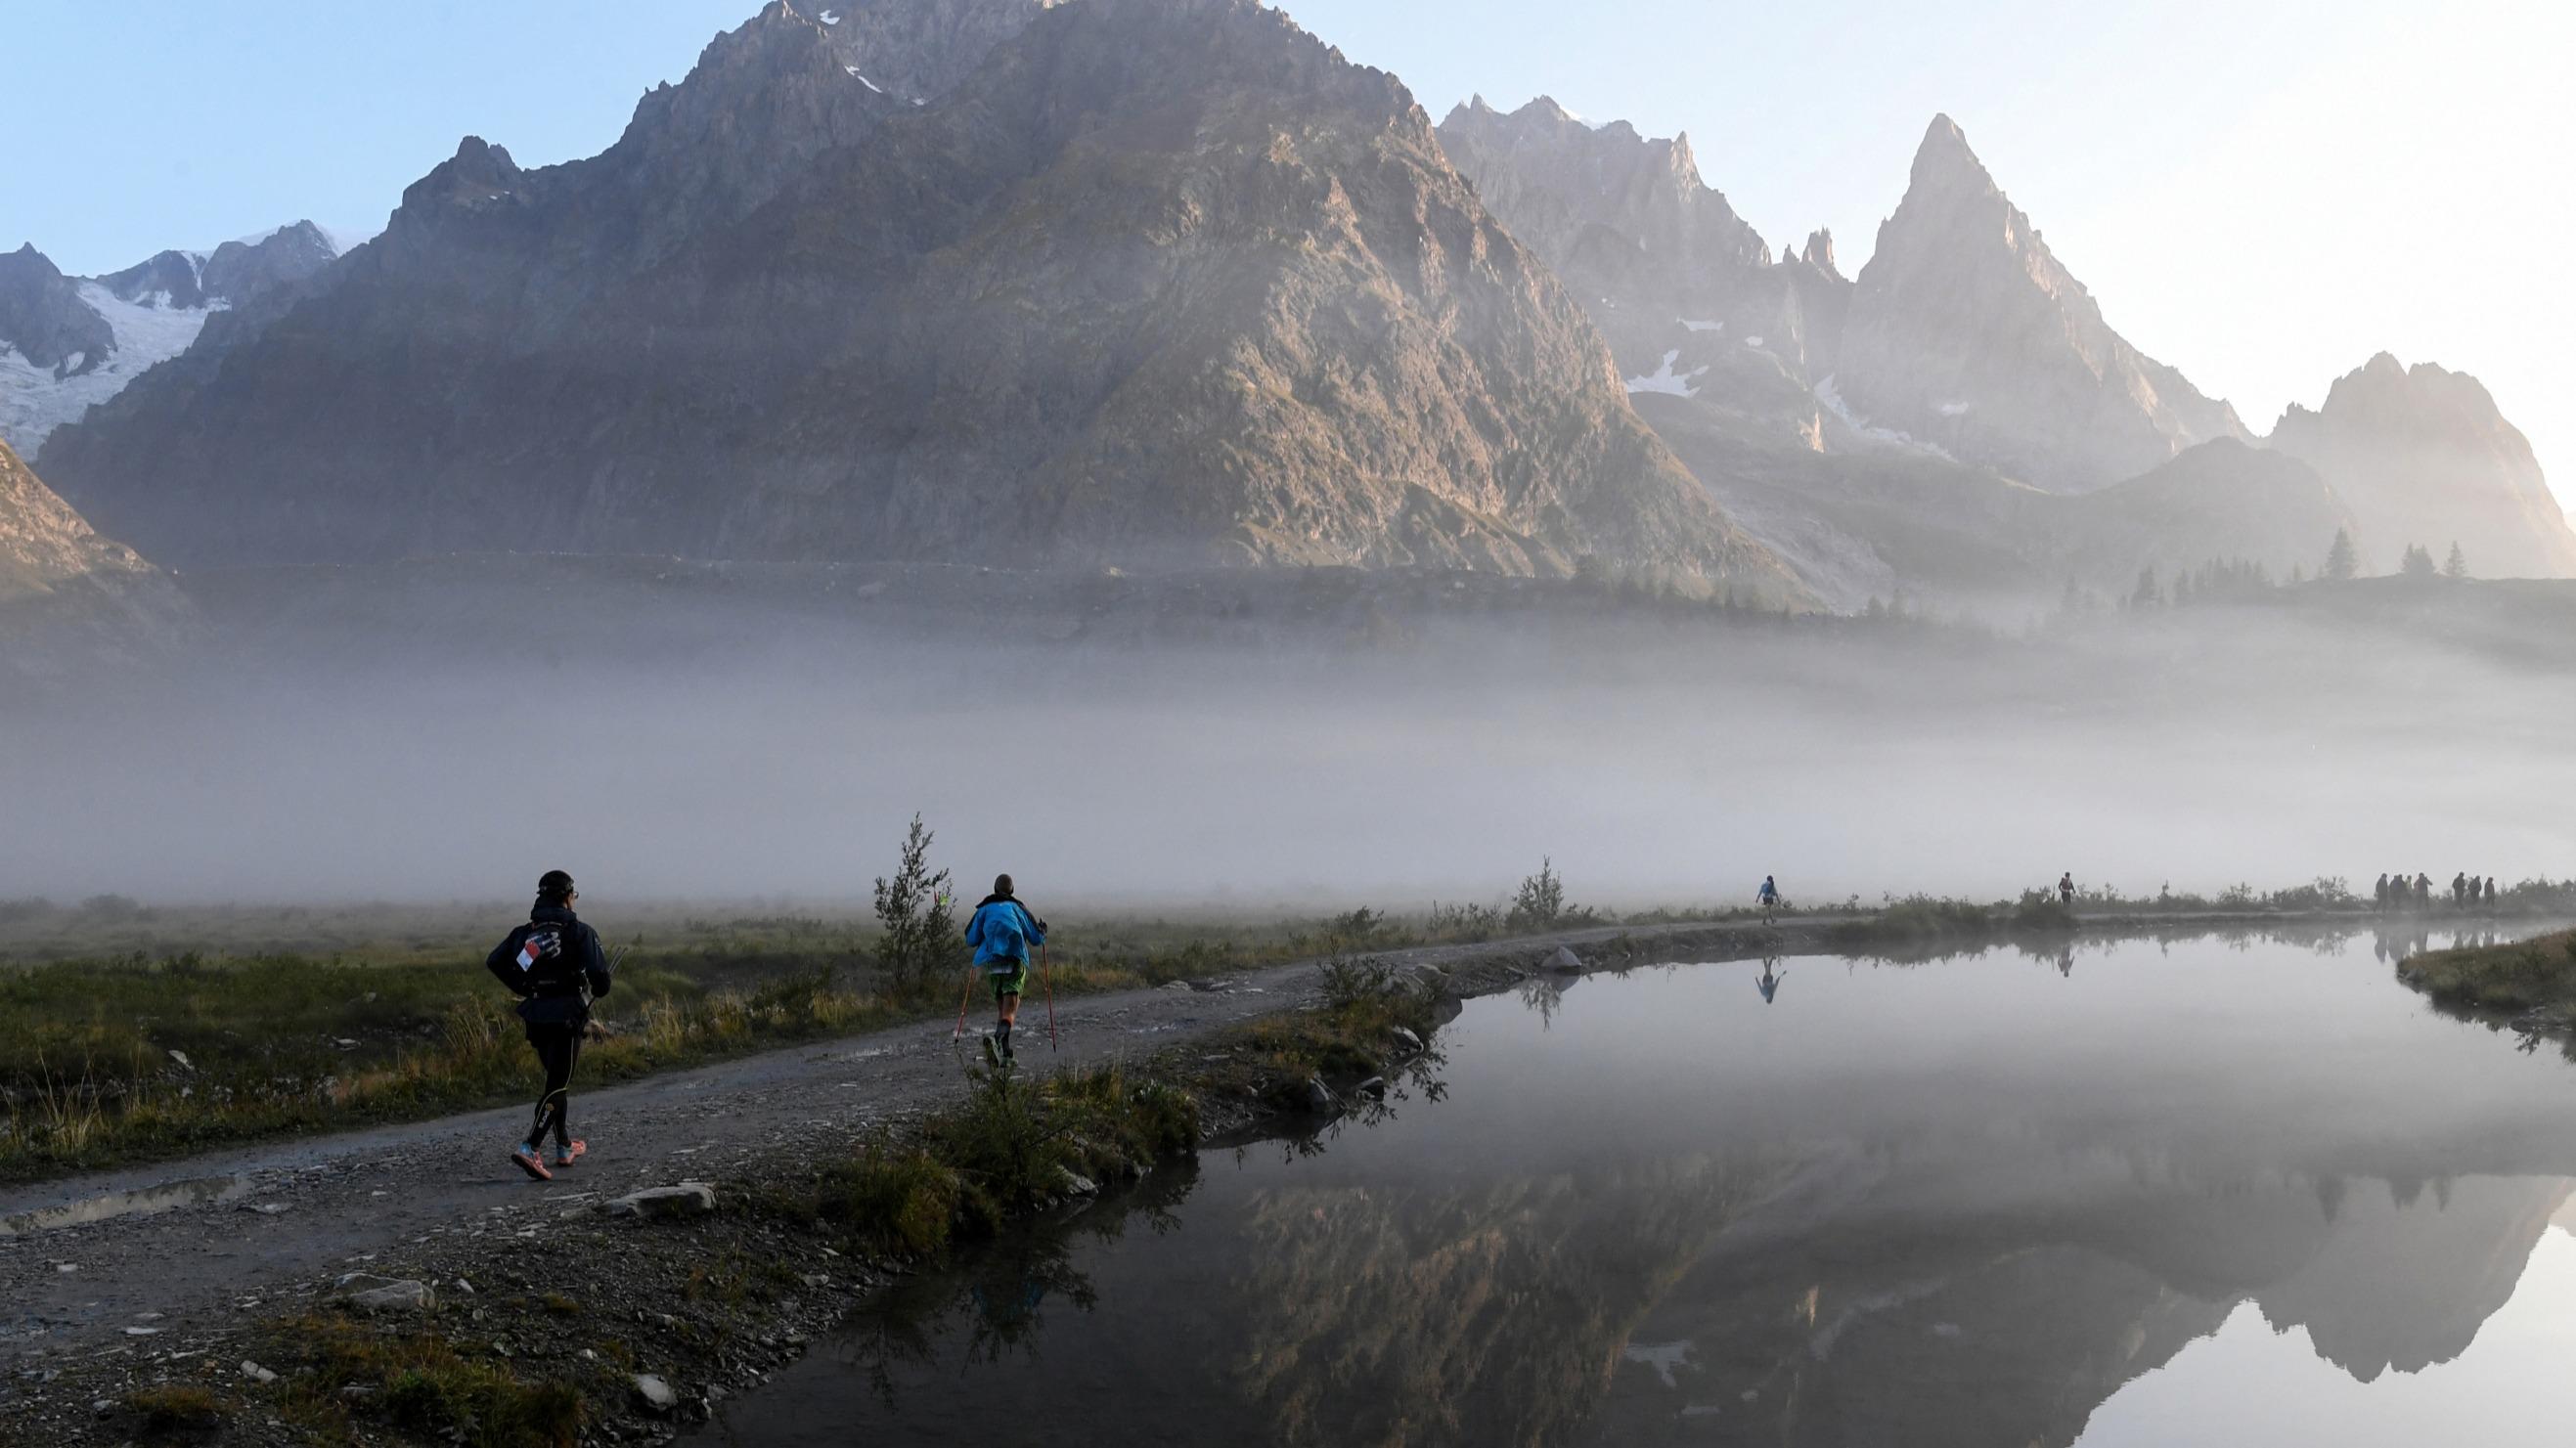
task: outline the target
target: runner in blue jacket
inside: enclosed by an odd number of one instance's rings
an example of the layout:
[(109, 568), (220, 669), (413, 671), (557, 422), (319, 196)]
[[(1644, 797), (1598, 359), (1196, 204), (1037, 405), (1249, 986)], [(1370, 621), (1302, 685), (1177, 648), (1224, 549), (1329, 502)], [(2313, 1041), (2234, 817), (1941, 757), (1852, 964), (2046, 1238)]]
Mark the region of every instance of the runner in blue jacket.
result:
[(1005, 873), (996, 878), (992, 893), (979, 903), (966, 928), (964, 940), (975, 948), (974, 963), (989, 976), (997, 1004), (997, 1028), (984, 1042), (985, 1055), (998, 1068), (1012, 1061), (1011, 1037), (1019, 1004), (1028, 979), (1031, 945), (1044, 945), (1047, 926), (1015, 898), (1013, 877)]

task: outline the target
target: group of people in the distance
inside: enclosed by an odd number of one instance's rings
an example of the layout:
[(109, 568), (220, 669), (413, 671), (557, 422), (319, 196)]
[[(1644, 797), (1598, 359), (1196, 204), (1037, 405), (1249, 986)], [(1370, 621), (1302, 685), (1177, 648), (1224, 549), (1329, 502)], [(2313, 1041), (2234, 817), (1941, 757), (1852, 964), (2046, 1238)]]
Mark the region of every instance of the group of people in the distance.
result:
[[(552, 869), (541, 877), (528, 922), (513, 928), (487, 958), (487, 969), (516, 996), (527, 1039), (536, 1052), (544, 1079), (530, 1132), (510, 1151), (510, 1162), (534, 1179), (551, 1181), (553, 1170), (569, 1167), (586, 1153), (585, 1143), (569, 1134), (569, 1086), (582, 1044), (591, 1031), (590, 1006), (613, 989), (614, 965), (594, 929), (579, 919), (572, 906), (581, 896), (569, 873)], [(996, 1029), (982, 1043), (986, 1058), (997, 1069), (1006, 1069), (1013, 1061), (1012, 1038), (1018, 1007), (1029, 978), (1030, 948), (1045, 943), (1046, 925), (1017, 900), (1010, 875), (996, 878), (993, 893), (979, 903), (965, 930), (965, 943), (974, 949), (972, 970), (988, 980), (997, 1008)]]
[[(2383, 874), (2378, 880), (2375, 892), (2376, 903), (2382, 911), (2423, 910), (2432, 907), (2434, 883), (2429, 876), (2419, 873), (2410, 880), (2402, 871), (2394, 875)], [(2472, 876), (2462, 872), (2450, 884), (2451, 903), (2455, 909), (2493, 909), (2499, 900), (2496, 878)]]

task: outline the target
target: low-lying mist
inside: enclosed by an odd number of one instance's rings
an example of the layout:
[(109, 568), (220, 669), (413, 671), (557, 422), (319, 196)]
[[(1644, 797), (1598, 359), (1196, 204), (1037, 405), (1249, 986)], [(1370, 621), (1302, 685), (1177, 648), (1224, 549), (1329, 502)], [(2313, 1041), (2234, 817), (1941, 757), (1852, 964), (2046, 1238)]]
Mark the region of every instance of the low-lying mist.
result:
[(119, 893), (151, 902), (509, 899), (553, 866), (576, 872), (595, 911), (649, 898), (862, 902), (917, 810), (969, 898), (1002, 869), (1050, 908), (1422, 908), (1432, 900), (1494, 901), (1551, 856), (1577, 902), (1610, 906), (1742, 904), (1766, 873), (1802, 903), (1924, 892), (1998, 897), (2058, 878), (2142, 893), (2347, 876), (2364, 888), (2380, 870), (2566, 875), (2576, 843), (2556, 807), (2576, 778), (2562, 739), (2567, 675), (2391, 630), (2272, 609), (2097, 621), (2035, 642), (1922, 624), (1800, 623), (1641, 606), (1422, 616), (1360, 639), (1339, 624), (1143, 645), (1040, 627), (1013, 613), (924, 634), (754, 617), (714, 632), (647, 615), (589, 634), (547, 626), (436, 647), (298, 626), (164, 674), (67, 689), (0, 709), (1, 898)]

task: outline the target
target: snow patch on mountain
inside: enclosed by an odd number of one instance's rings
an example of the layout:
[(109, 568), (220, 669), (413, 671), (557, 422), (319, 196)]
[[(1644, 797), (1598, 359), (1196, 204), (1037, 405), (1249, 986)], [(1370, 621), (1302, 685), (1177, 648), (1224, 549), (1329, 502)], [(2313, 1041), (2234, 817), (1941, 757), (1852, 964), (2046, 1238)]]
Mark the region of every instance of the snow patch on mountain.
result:
[(0, 344), (0, 437), (23, 456), (33, 456), (55, 428), (77, 419), (93, 405), (109, 399), (149, 368), (180, 353), (193, 343), (215, 307), (191, 309), (170, 306), (167, 292), (155, 292), (130, 303), (99, 283), (84, 281), (77, 286), (81, 300), (109, 323), (116, 349), (90, 372), (56, 379), (51, 368), (36, 367), (14, 349)]
[(1677, 317), (1676, 321), (1691, 333), (1723, 332), (1725, 325), (1724, 321), (1711, 321)]
[(884, 94), (883, 89), (863, 74), (857, 65), (844, 65), (845, 72), (852, 77), (857, 79), (871, 91), (880, 94)]
[(835, 11), (826, 9), (820, 12), (817, 17), (821, 24), (828, 26), (837, 26), (843, 18)]
[(1816, 400), (1835, 418), (1864, 442), (1921, 452), (1956, 461), (1952, 454), (1938, 445), (1918, 439), (1903, 431), (1872, 424), (1862, 419), (1839, 393), (1834, 375), (1827, 375), (1817, 381), (1813, 389)]
[(1711, 370), (1705, 365), (1684, 374), (1675, 370), (1681, 354), (1677, 349), (1665, 353), (1657, 372), (1647, 376), (1625, 380), (1626, 391), (1631, 394), (1654, 393), (1689, 398), (1697, 396), (1699, 391), (1691, 384)]

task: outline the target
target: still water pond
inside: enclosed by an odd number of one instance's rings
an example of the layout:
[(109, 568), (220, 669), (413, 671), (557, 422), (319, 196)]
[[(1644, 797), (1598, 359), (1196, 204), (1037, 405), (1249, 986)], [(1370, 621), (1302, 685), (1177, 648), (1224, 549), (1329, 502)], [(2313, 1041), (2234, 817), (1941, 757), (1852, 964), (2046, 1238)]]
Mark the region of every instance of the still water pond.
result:
[(2576, 1073), (2557, 1051), (2438, 1015), (2392, 979), (2387, 941), (2132, 940), (2039, 959), (2010, 951), (1908, 967), (1819, 958), (1654, 968), (1475, 1001), (1443, 1036), (1442, 1088), (1312, 1142), (1210, 1152), (1131, 1195), (992, 1250), (956, 1276), (920, 1282), (756, 1395), (726, 1404), (708, 1439), (752, 1444), (2281, 1444), (2564, 1443), (2576, 1400)]

